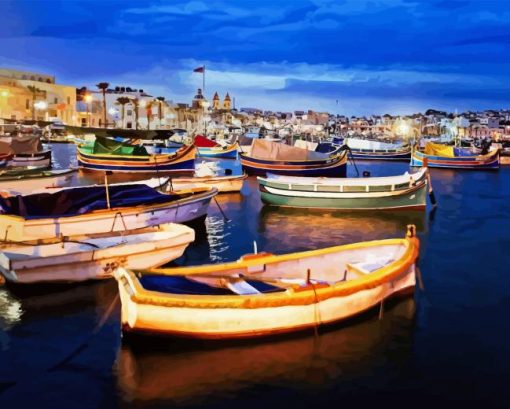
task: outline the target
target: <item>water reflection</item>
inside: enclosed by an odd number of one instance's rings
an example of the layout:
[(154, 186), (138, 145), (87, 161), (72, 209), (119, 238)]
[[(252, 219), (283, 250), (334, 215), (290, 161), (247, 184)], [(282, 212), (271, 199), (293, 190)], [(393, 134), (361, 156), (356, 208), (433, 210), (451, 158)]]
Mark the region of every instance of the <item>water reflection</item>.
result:
[(269, 206), (264, 206), (261, 210), (259, 217), (259, 234), (266, 240), (268, 245), (272, 242), (276, 242), (281, 246), (291, 249), (300, 249), (315, 248), (349, 243), (368, 240), (372, 240), (404, 236), (407, 224), (415, 224), (418, 232), (424, 232), (427, 228), (427, 222), (426, 213), (414, 211), (357, 213), (338, 212), (316, 209), (281, 208)]
[(263, 385), (290, 387), (296, 391), (333, 388), (340, 382), (347, 382), (353, 378), (371, 373), (383, 367), (390, 378), (392, 371), (397, 371), (405, 365), (409, 357), (413, 340), (413, 334), (415, 306), (413, 298), (405, 298), (395, 302), (388, 308), (382, 321), (365, 317), (340, 328), (332, 329), (317, 336), (305, 334), (292, 338), (268, 340), (264, 342), (237, 344), (229, 346), (202, 344), (166, 340), (156, 344), (152, 339), (145, 344), (123, 345), (119, 353), (116, 365), (119, 387), (125, 402), (136, 402), (144, 405), (156, 402), (160, 405), (169, 404), (198, 404), (206, 400), (208, 404), (217, 399), (239, 395), (242, 390)]

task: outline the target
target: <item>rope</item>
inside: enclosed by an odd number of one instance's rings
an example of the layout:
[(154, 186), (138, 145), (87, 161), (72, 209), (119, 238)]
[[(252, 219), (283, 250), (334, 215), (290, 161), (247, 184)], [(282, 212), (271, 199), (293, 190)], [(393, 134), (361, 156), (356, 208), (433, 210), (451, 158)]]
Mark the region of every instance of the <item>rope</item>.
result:
[(218, 202), (215, 195), (214, 197), (213, 195), (213, 198), (221, 213), (223, 217), (226, 222), (229, 222), (230, 220), (225, 214), (223, 210)]

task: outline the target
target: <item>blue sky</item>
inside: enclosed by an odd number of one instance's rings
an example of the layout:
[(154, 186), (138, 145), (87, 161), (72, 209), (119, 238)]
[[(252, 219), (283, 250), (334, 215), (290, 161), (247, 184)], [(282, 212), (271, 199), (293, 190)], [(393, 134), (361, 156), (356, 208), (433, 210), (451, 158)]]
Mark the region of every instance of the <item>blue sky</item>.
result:
[(36, 70), (56, 75), (58, 82), (80, 86), (107, 80), (112, 85), (129, 85), (178, 102), (188, 102), (201, 84), (201, 75), (192, 73), (193, 68), (206, 64), (206, 89), (209, 99), (215, 90), (222, 94), (228, 91), (236, 99), (236, 105), (278, 110), (315, 109), (351, 115), (377, 113), (413, 113), (430, 107), (453, 110), (496, 108), (510, 108), (510, 0), (365, 0), (342, 0), (132, 1), (51, 1), (2, 1), (0, 5), (0, 66)]

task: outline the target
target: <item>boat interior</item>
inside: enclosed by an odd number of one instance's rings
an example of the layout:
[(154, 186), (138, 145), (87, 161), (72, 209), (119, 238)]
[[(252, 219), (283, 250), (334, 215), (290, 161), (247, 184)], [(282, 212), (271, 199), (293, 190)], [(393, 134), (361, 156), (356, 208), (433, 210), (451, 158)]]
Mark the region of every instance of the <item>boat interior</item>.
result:
[(288, 256), (273, 257), (267, 253), (255, 254), (244, 256), (239, 262), (198, 267), (191, 267), (140, 273), (136, 275), (141, 286), (146, 290), (175, 295), (253, 295), (277, 292), (307, 290), (312, 285), (316, 288), (332, 286), (341, 283), (358, 279), (381, 269), (400, 259), (408, 248), (404, 239), (394, 243), (324, 252), (299, 253)]

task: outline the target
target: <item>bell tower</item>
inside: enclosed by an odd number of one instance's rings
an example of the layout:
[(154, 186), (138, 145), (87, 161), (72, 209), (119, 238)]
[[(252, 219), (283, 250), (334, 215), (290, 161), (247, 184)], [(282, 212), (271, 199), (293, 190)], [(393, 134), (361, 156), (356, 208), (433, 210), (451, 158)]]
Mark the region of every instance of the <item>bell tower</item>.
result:
[(212, 107), (214, 111), (220, 109), (220, 98), (217, 92), (216, 91), (213, 97)]
[(231, 99), (228, 92), (227, 92), (226, 96), (225, 96), (223, 105), (223, 109), (227, 110), (231, 110), (232, 109), (231, 104)]

